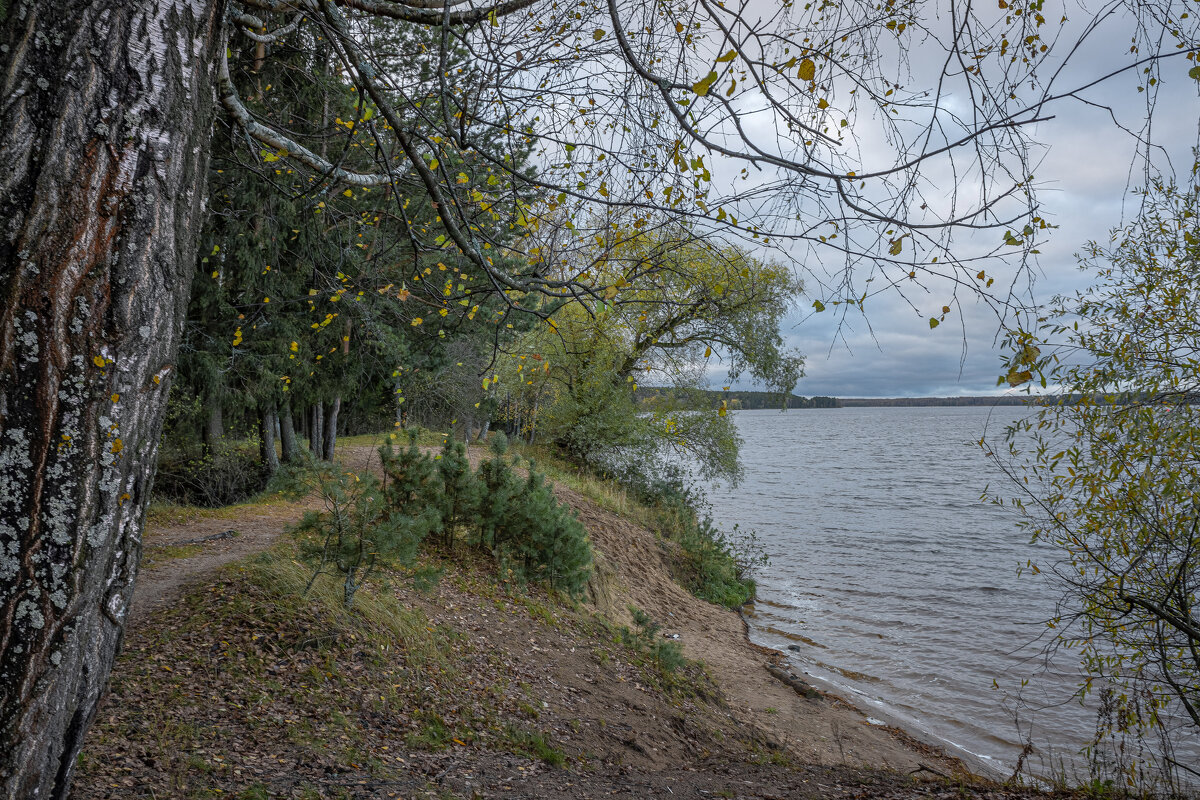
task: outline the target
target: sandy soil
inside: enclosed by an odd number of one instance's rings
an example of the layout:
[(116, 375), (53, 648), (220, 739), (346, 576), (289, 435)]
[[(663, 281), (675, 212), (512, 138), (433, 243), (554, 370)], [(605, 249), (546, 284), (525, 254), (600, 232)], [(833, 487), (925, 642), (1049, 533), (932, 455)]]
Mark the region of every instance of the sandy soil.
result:
[(740, 721), (760, 728), (773, 741), (804, 763), (885, 768), (905, 772), (929, 770), (944, 774), (963, 771), (963, 764), (897, 730), (869, 724), (862, 712), (836, 696), (823, 694), (808, 698), (770, 673), (767, 667), (783, 665), (783, 654), (748, 642), (744, 621), (735, 613), (697, 599), (670, 578), (669, 558), (651, 532), (598, 507), (568, 489), (558, 487), (555, 495), (573, 507), (587, 528), (596, 552), (597, 570), (591, 586), (592, 602), (611, 619), (626, 622), (629, 618), (628, 604), (633, 604), (664, 625), (664, 634), (679, 634), (686, 656), (703, 661), (727, 698), (731, 714)]

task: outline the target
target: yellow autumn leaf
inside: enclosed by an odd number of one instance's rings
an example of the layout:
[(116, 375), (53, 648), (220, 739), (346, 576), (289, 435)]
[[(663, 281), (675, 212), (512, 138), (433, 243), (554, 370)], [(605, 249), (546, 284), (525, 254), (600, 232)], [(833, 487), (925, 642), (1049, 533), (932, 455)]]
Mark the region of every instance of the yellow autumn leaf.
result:
[(712, 85), (717, 79), (718, 75), (715, 71), (711, 71), (706, 77), (692, 85), (692, 91), (701, 96), (706, 96)]
[(417, 317), (412, 320), (411, 325), (413, 326), (417, 326), (421, 325), (423, 321), (421, 317)]
[(815, 64), (813, 60), (806, 58), (799, 63), (798, 71), (797, 75), (799, 79), (806, 81), (812, 81), (815, 77)]
[(717, 63), (726, 63), (731, 61), (737, 56), (737, 52), (735, 49), (731, 49), (720, 57), (716, 59)]

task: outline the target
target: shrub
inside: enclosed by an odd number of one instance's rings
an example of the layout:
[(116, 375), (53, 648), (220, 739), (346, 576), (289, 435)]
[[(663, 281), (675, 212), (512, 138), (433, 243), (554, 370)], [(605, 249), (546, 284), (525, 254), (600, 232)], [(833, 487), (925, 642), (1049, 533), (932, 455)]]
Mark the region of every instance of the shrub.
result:
[(409, 432), (409, 445), (401, 450), (394, 449), (390, 441), (379, 449), (385, 480), (385, 496), (393, 510), (410, 515), (419, 515), (423, 509), (434, 504), (441, 489), (441, 479), (434, 461), (419, 449), (416, 443), (417, 433)]
[(683, 550), (682, 571), (683, 582), (697, 597), (735, 610), (754, 597), (755, 583), (749, 576), (749, 564), (746, 555), (738, 552), (725, 534), (707, 518), (687, 524), (677, 540)]
[(503, 458), (508, 446), (507, 438), (501, 433), (497, 433), (488, 444), (494, 457), (481, 463), (477, 475), (482, 491), (478, 508), (478, 514), (480, 529), (479, 546), (491, 549), (497, 546), (497, 530), (503, 526), (515, 501), (522, 489), (522, 483)]
[(667, 675), (675, 672), (688, 662), (683, 653), (682, 648), (678, 642), (663, 639), (658, 636), (662, 627), (645, 612), (633, 606), (628, 606), (636, 629), (632, 632), (627, 629), (622, 629), (622, 638), (628, 646), (647, 652), (660, 674)]
[(717, 527), (708, 516), (701, 517), (696, 509), (699, 503), (691, 492), (678, 483), (664, 481), (646, 485), (645, 489), (656, 502), (659, 534), (678, 544), (680, 551), (673, 564), (676, 579), (697, 597), (735, 610), (754, 597), (755, 586), (751, 576), (754, 569), (767, 561), (759, 550), (753, 533), (739, 539), (731, 537)]
[(262, 491), (266, 486), (270, 476), (267, 466), (259, 461), (256, 442), (243, 446), (226, 446), (214, 449), (205, 454), (188, 454), (164, 451), (160, 458), (154, 485), (154, 493), (162, 499), (181, 504), (213, 508), (240, 502)]

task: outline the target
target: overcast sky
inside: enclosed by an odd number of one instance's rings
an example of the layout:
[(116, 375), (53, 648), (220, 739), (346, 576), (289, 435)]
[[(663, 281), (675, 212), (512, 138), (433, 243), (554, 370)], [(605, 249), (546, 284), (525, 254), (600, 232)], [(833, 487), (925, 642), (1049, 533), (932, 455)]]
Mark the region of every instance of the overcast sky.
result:
[[(998, 326), (995, 314), (981, 303), (963, 300), (961, 320), (950, 317), (935, 330), (900, 297), (883, 297), (871, 305), (868, 319), (850, 317), (839, 328), (832, 313), (812, 314), (812, 298), (800, 300), (799, 309), (789, 316), (785, 331), (786, 340), (807, 355), (806, 374), (795, 391), (804, 396), (883, 397), (976, 395), (1000, 393), (996, 380), (1001, 371), (995, 338)], [(1089, 281), (1077, 268), (1074, 255), (1087, 240), (1102, 239), (1134, 211), (1127, 189), (1140, 181), (1136, 174), (1131, 181), (1130, 170), (1137, 160), (1134, 140), (1115, 126), (1107, 112), (1073, 101), (1062, 101), (1053, 107), (1054, 120), (1038, 124), (1031, 137), (1047, 146), (1043, 163), (1036, 170), (1044, 216), (1059, 227), (1041, 249), (1036, 272), (1035, 297), (1043, 302), (1056, 293), (1084, 287)], [(1168, 150), (1157, 157), (1157, 169), (1188, 176), (1200, 113), (1199, 84), (1185, 74), (1192, 63), (1176, 58), (1164, 71), (1152, 138)], [(1089, 99), (1112, 105), (1132, 121), (1144, 117), (1144, 95), (1138, 95), (1134, 81), (1124, 79), (1090, 92)], [(1111, 37), (1077, 65), (1079, 76), (1093, 69), (1096, 76), (1110, 69), (1121, 46)], [(716, 389), (725, 383), (723, 370), (715, 364), (708, 376)], [(1128, 51), (1128, 40), (1122, 32), (1120, 40)]]

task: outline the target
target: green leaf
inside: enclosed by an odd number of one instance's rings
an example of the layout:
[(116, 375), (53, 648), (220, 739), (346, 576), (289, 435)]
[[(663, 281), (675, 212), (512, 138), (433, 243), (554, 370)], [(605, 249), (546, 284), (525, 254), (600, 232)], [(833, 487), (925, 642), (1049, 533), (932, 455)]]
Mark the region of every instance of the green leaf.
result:
[(819, 313), (825, 311), (825, 306), (820, 300), (816, 300), (813, 304), (815, 311)]
[(940, 322), (937, 318), (929, 318), (929, 325), (930, 329), (934, 329), (939, 326)]
[(1189, 77), (1195, 80), (1200, 81), (1200, 65), (1191, 68), (1187, 73)]

